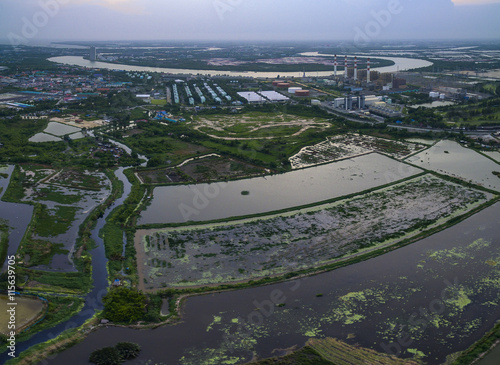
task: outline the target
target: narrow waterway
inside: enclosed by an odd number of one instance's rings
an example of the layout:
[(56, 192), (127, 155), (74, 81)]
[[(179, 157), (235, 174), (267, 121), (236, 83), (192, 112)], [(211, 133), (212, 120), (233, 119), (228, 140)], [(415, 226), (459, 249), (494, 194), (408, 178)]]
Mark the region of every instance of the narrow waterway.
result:
[[(131, 192), (131, 185), (123, 172), (125, 168), (119, 168), (115, 173), (116, 177), (124, 184), (124, 190), (123, 195), (107, 208), (104, 214), (97, 222), (95, 227), (91, 233), (91, 238), (96, 242), (97, 247), (91, 251), (92, 261), (92, 277), (94, 285), (93, 289), (89, 292), (85, 298), (85, 304), (82, 310), (68, 320), (52, 328), (40, 332), (33, 336), (30, 340), (17, 344), (16, 353), (18, 354), (32, 346), (47, 341), (56, 337), (64, 331), (68, 329), (75, 328), (81, 325), (87, 320), (93, 316), (95, 312), (103, 308), (102, 302), (102, 298), (107, 292), (108, 285), (106, 264), (107, 260), (105, 256), (104, 244), (102, 240), (99, 236), (99, 232), (105, 224), (107, 216), (117, 207), (121, 205)], [(0, 356), (0, 363), (4, 363), (10, 358), (5, 351)]]

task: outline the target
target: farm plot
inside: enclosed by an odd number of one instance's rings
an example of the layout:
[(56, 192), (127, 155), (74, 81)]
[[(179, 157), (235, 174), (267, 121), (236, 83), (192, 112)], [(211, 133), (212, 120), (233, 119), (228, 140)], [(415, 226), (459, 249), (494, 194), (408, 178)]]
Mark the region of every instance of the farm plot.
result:
[(39, 133), (35, 135), (28, 140), (31, 142), (53, 142), (62, 141), (62, 136), (69, 135), (71, 139), (80, 139), (85, 137), (81, 132), (81, 128), (60, 123), (56, 122), (50, 122), (46, 128), (43, 133)]
[(72, 256), (75, 244), (79, 236), (78, 231), (80, 226), (91, 211), (105, 200), (110, 195), (110, 182), (102, 172), (78, 170), (66, 170), (56, 171), (33, 166), (25, 166), (21, 171), (20, 181), (24, 182), (18, 186), (18, 195), (20, 202), (34, 202), (39, 204), (35, 207), (33, 222), (29, 234), (18, 252), (22, 257), (25, 266), (36, 269), (65, 272), (75, 272)]
[(297, 136), (310, 129), (323, 130), (333, 127), (332, 125), (326, 118), (310, 118), (278, 113), (273, 114), (255, 113), (250, 113), (243, 115), (226, 115), (195, 118), (195, 129), (217, 139), (234, 140), (263, 139), (270, 139), (289, 136)]
[(348, 134), (329, 138), (325, 141), (317, 145), (305, 147), (298, 153), (290, 158), (289, 160), (293, 169), (301, 168), (357, 156), (369, 153), (376, 151), (398, 159), (402, 159), (409, 155), (425, 148), (426, 146), (414, 143), (387, 140), (370, 136), (354, 134)]
[(149, 184), (162, 184), (186, 182), (196, 182), (222, 180), (240, 177), (245, 177), (261, 175), (265, 173), (265, 169), (251, 165), (247, 163), (229, 158), (217, 156), (207, 156), (209, 157), (196, 159), (172, 168), (140, 171), (138, 174), (142, 181)]
[(415, 234), (425, 229), (444, 223), (445, 219), (460, 214), (489, 199), (491, 195), (450, 183), (428, 174), (409, 181), (351, 199), (283, 214), (240, 221), (230, 224), (219, 224), (159, 230), (139, 230), (136, 235), (136, 245), (142, 289), (159, 289), (163, 287), (185, 287), (243, 281), (321, 266), (334, 260), (378, 245), (393, 243), (398, 240)]

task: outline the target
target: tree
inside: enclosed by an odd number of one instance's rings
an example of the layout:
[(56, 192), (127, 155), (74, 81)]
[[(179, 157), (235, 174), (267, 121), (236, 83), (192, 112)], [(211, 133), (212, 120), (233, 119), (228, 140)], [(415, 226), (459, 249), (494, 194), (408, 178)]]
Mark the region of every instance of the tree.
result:
[(106, 347), (99, 350), (93, 351), (89, 357), (89, 361), (98, 365), (118, 365), (122, 362), (120, 358), (118, 350), (113, 347)]
[(135, 358), (140, 354), (141, 348), (138, 344), (134, 343), (126, 342), (119, 342), (115, 347), (115, 348), (118, 352), (119, 356), (122, 360), (127, 360)]
[(146, 304), (146, 299), (144, 294), (132, 289), (123, 287), (119, 287), (112, 290), (103, 297), (104, 309), (103, 316), (108, 319), (114, 322), (127, 322), (129, 323), (140, 320), (144, 316)]

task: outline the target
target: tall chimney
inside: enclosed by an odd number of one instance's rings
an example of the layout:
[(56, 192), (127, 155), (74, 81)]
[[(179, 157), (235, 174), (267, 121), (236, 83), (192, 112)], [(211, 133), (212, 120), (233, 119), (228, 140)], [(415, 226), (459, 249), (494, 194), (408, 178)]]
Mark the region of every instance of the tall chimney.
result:
[(344, 74), (344, 78), (347, 79), (348, 75), (348, 70), (347, 55), (345, 57), (345, 63)]
[(356, 81), (358, 79), (357, 74), (358, 70), (357, 65), (357, 56), (355, 56), (354, 67), (354, 80)]
[(337, 55), (335, 55), (334, 62), (334, 75), (336, 79), (337, 76)]
[(368, 58), (367, 69), (367, 83), (370, 83), (371, 82), (370, 77), (370, 58)]

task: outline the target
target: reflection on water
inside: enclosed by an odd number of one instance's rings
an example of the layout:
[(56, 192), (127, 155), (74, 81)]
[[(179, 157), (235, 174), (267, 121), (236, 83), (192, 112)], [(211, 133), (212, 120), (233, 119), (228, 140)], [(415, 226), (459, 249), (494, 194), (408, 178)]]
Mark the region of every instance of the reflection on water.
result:
[[(0, 219), (6, 221), (10, 228), (8, 245), (7, 256), (15, 255), (32, 217), (33, 213), (34, 207), (30, 205), (5, 202), (0, 200)], [(5, 169), (1, 172), (8, 174), (8, 178), (0, 178), (0, 199), (3, 197), (8, 186), (14, 167), (12, 164)], [(2, 264), (2, 272), (6, 269), (4, 261)]]
[[(304, 345), (308, 337), (333, 337), (381, 351), (403, 336), (409, 340), (409, 346), (400, 348), (404, 356), (412, 355), (406, 350), (422, 352), (428, 365), (440, 364), (448, 354), (465, 349), (485, 334), (500, 316), (500, 289), (497, 283), (500, 278), (500, 265), (492, 265), (500, 256), (500, 204), (496, 204), (453, 227), (426, 239), (376, 258), (330, 272), (294, 281), (257, 288), (193, 297), (186, 300), (181, 323), (152, 330), (137, 330), (121, 328), (102, 328), (74, 347), (60, 354), (51, 364), (87, 364), (86, 360), (92, 351), (122, 341), (131, 341), (140, 344), (143, 350), (135, 365), (150, 360), (167, 364), (194, 364), (223, 363), (232, 359), (233, 363), (249, 362), (255, 354), (261, 357), (269, 357), (280, 353), (273, 350)], [(285, 305), (276, 306), (274, 302)]]
[[(79, 56), (60, 56), (47, 59), (53, 62), (65, 64), (74, 65), (91, 68), (97, 68), (117, 70), (141, 72), (153, 72), (179, 74), (199, 74), (212, 76), (227, 75), (237, 77), (272, 78), (276, 77), (278, 74), (282, 77), (301, 77), (303, 72), (258, 72), (248, 71), (244, 72), (238, 71), (195, 70), (191, 69), (164, 68), (154, 67), (136, 66), (117, 64), (102, 62), (92, 62)], [(377, 58), (395, 62), (395, 65), (386, 67), (374, 68), (373, 71), (386, 72), (394, 72), (425, 67), (432, 65), (432, 63), (424, 60), (406, 58), (384, 57), (377, 57)], [(333, 70), (330, 71), (325, 71), (313, 72), (317, 76), (332, 76)], [(316, 55), (313, 51), (311, 54)]]
[(477, 184), (500, 192), (500, 178), (493, 174), (494, 171), (500, 171), (500, 166), (493, 161), (485, 157), (470, 149), (462, 147), (458, 142), (444, 140), (439, 142), (429, 149), (414, 156), (407, 159), (407, 161), (421, 167), (449, 175), (461, 178), (466, 181), (471, 181)]
[(354, 193), (400, 180), (419, 173), (422, 171), (384, 156), (374, 153), (360, 157), (283, 174), (221, 183), (191, 185), (165, 186), (155, 188), (151, 205), (142, 213), (138, 223), (143, 224), (185, 222), (189, 220), (202, 221), (269, 212), (318, 202)]

